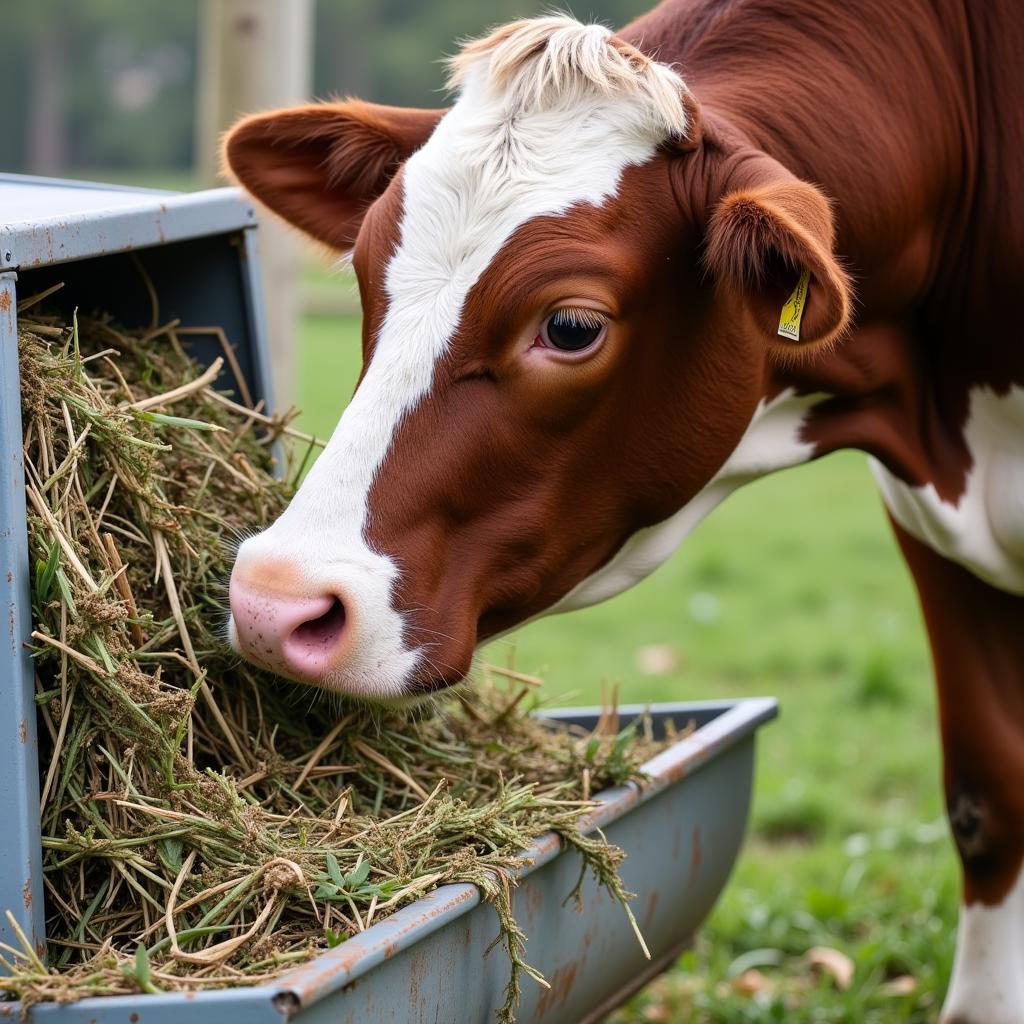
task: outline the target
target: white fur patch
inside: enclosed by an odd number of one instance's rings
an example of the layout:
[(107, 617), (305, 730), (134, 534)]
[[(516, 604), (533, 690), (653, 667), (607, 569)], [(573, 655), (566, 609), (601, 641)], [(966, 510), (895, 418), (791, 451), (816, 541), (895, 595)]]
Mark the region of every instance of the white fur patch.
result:
[(798, 396), (788, 389), (767, 403), (762, 400), (734, 452), (708, 484), (676, 514), (659, 524), (637, 532), (604, 567), (581, 582), (545, 614), (564, 612), (596, 604), (628, 589), (646, 577), (667, 560), (702, 520), (727, 497), (742, 485), (778, 470), (805, 463), (813, 457), (814, 445), (801, 439), (802, 426), (810, 409), (827, 396)]
[(955, 961), (942, 1018), (962, 1024), (1020, 1024), (1024, 1019), (1024, 878), (1019, 874), (1014, 886), (999, 906), (988, 906), (978, 903), (961, 907)]
[(403, 644), (403, 618), (390, 605), (390, 595), (399, 570), (391, 559), (371, 550), (364, 539), (369, 492), (401, 421), (429, 391), (436, 367), (457, 328), (468, 293), (515, 230), (535, 217), (558, 215), (579, 204), (599, 206), (615, 194), (625, 167), (649, 161), (666, 133), (653, 125), (648, 98), (636, 93), (612, 94), (583, 86), (547, 96), (543, 109), (523, 111), (489, 85), (486, 62), (467, 68), (461, 95), (427, 142), (404, 166), (404, 211), (398, 246), (384, 274), (388, 306), (367, 373), (327, 446), (286, 511), (267, 531), (243, 543), (238, 560), (281, 555), (303, 566), (305, 583), (317, 592), (339, 585), (352, 606), (353, 659), (324, 685), (377, 698), (399, 695), (421, 656)]
[(966, 481), (966, 489), (955, 505), (942, 500), (932, 484), (916, 488), (901, 481), (874, 459), (871, 467), (890, 513), (905, 530), (944, 557), (967, 568), (994, 587), (1016, 594), (1024, 594), (1024, 388), (1015, 387), (1002, 397), (986, 386), (971, 390), (969, 416), (963, 434), (973, 462)]
[(595, 92), (610, 98), (629, 97), (635, 112), (646, 110), (648, 133), (662, 137), (685, 135), (688, 125), (684, 99), (686, 87), (672, 68), (654, 61), (598, 24), (584, 25), (565, 15), (550, 15), (516, 22), (496, 30), (492, 35), (469, 43), (450, 62), (449, 87), (456, 88), (467, 82), (474, 73), (481, 73), (492, 93), (500, 96), (506, 111), (537, 112)]

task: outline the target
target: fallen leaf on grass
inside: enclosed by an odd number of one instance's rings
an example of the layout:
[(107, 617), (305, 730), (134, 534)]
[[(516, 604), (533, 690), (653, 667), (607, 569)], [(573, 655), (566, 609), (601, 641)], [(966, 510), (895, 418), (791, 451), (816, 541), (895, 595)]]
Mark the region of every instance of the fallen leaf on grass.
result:
[(854, 965), (852, 960), (842, 952), (830, 947), (819, 946), (811, 948), (805, 955), (805, 959), (812, 968), (818, 971), (829, 975), (841, 991), (848, 989), (853, 980), (854, 970)]
[(879, 989), (880, 993), (886, 996), (897, 997), (907, 996), (912, 994), (918, 989), (918, 983), (915, 977), (908, 975), (902, 975), (893, 978), (882, 984)]
[(652, 1024), (670, 1024), (671, 1020), (671, 1012), (667, 1006), (658, 1003), (645, 1006), (641, 1012), (643, 1020)]
[(680, 667), (681, 659), (680, 653), (676, 647), (666, 644), (642, 646), (635, 651), (635, 661), (638, 671), (645, 675), (662, 676), (670, 674)]
[(756, 969), (750, 969), (745, 971), (734, 980), (732, 984), (733, 990), (738, 994), (749, 997), (756, 995), (771, 988), (772, 983), (762, 972)]

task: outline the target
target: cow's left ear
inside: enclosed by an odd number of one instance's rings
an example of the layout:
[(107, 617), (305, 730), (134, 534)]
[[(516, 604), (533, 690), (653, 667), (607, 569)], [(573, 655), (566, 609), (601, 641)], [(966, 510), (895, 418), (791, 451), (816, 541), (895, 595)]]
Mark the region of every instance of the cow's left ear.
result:
[(705, 260), (721, 287), (747, 310), (770, 348), (783, 357), (810, 351), (833, 342), (848, 327), (853, 297), (849, 279), (833, 253), (834, 225), (829, 203), (816, 187), (796, 179), (730, 192), (719, 202), (708, 223)]
[(319, 103), (244, 117), (224, 136), (222, 162), (226, 174), (275, 213), (323, 243), (337, 250), (351, 249), (368, 206), (383, 193), (403, 162), (429, 138), (445, 111), (384, 106), (351, 99), (343, 102)]

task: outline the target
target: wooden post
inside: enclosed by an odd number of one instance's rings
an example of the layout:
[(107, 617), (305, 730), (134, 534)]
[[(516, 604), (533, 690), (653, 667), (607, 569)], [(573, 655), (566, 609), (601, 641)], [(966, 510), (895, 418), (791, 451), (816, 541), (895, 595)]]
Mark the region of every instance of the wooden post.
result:
[[(220, 135), (242, 114), (299, 103), (310, 95), (313, 37), (314, 0), (203, 0), (200, 18), (198, 135), (196, 149), (199, 174), (205, 184), (215, 184), (218, 174)], [(294, 359), (299, 308), (298, 277), (303, 251), (297, 235), (268, 214), (260, 216), (259, 242), (276, 407), (283, 410), (295, 400)]]
[(67, 32), (64, 24), (53, 18), (53, 24), (40, 25), (30, 37), (30, 55), (28, 61), (29, 80), (26, 97), (28, 102), (26, 161), (29, 171), (34, 174), (57, 177), (64, 173), (66, 168), (67, 133), (66, 113), (68, 90), (68, 77), (65, 67), (67, 56)]

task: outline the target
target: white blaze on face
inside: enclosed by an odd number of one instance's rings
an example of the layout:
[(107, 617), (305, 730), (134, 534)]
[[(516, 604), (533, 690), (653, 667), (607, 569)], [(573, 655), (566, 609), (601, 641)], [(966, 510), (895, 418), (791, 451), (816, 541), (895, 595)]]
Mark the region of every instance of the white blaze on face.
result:
[(985, 386), (971, 390), (968, 420), (964, 428), (964, 438), (973, 463), (967, 475), (965, 491), (954, 504), (942, 500), (933, 484), (915, 488), (898, 479), (876, 460), (871, 460), (872, 469), (890, 513), (905, 530), (943, 557), (960, 564), (991, 585), (1011, 593), (1024, 595), (1024, 420), (1024, 388), (1014, 387), (1002, 396)]
[[(315, 594), (338, 586), (350, 601), (351, 657), (337, 679), (324, 682), (347, 692), (379, 697), (400, 695), (421, 654), (403, 642), (403, 617), (391, 607), (390, 595), (399, 571), (392, 559), (370, 549), (365, 540), (369, 492), (403, 418), (427, 395), (437, 366), (458, 327), (467, 295), (510, 236), (534, 217), (558, 215), (579, 204), (601, 205), (615, 194), (625, 167), (649, 161), (669, 131), (657, 124), (648, 99), (638, 92), (605, 93), (584, 83), (572, 83), (538, 110), (510, 109), (507, 93), (496, 93), (488, 81), (486, 62), (467, 71), (459, 98), (425, 145), (406, 162), (402, 179), (403, 209), (398, 246), (387, 266), (384, 281), (388, 304), (368, 371), (327, 446), (286, 511), (267, 531), (243, 543), (237, 561), (267, 557), (286, 558), (300, 569), (303, 583)], [(581, 31), (607, 38), (605, 29), (579, 26)]]

